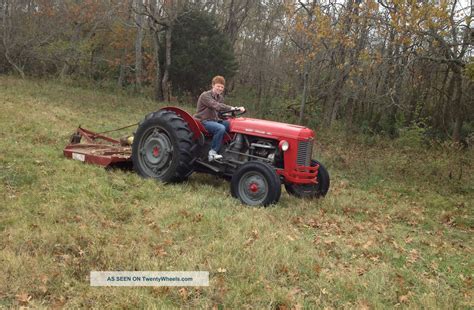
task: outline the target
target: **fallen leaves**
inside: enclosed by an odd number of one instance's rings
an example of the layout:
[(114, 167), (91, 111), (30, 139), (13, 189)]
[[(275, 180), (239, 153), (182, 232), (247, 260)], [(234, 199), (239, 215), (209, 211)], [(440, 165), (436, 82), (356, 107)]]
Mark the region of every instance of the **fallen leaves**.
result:
[(193, 219), (193, 222), (196, 223), (200, 222), (203, 218), (203, 214), (199, 213), (198, 214), (197, 213)]
[(190, 218), (191, 220), (191, 222), (196, 223), (200, 222), (203, 218), (204, 217), (202, 213), (199, 213), (195, 214), (185, 209), (182, 209), (178, 211), (178, 214), (185, 218)]
[(158, 287), (152, 287), (151, 290), (152, 294), (157, 297), (164, 296), (168, 295), (170, 293), (171, 289), (170, 287), (164, 287), (160, 286)]
[(398, 274), (397, 273), (395, 278), (396, 282), (401, 289), (404, 289), (405, 281), (404, 277), (402, 275)]
[(49, 278), (47, 275), (43, 274), (41, 274), (39, 278), (41, 282), (41, 283), (46, 284), (48, 282)]
[(358, 232), (362, 232), (367, 230), (367, 227), (359, 223), (354, 224), (353, 226)]
[(173, 241), (170, 239), (165, 239), (163, 242), (164, 245), (168, 245), (168, 246), (173, 244)]
[(186, 218), (188, 218), (192, 215), (191, 214), (188, 210), (184, 209), (182, 209), (179, 211), (177, 212), (182, 216)]
[(157, 245), (156, 247), (155, 245), (154, 252), (153, 250), (154, 255), (161, 257), (168, 255), (168, 254), (165, 249), (163, 245)]
[(118, 224), (110, 220), (101, 220), (101, 224), (103, 228), (118, 228), (119, 226)]
[(373, 240), (369, 240), (361, 247), (364, 247), (362, 248), (366, 250), (370, 248), (371, 248), (374, 243), (374, 241)]
[(183, 301), (187, 301), (189, 296), (189, 294), (188, 289), (183, 287), (184, 288), (179, 289), (178, 292), (181, 297)]
[(168, 255), (168, 252), (166, 251), (166, 247), (168, 247), (172, 245), (173, 244), (173, 240), (169, 239), (166, 239), (162, 241), (162, 243), (157, 244), (153, 246), (153, 250), (152, 251), (155, 256), (163, 257)]
[(219, 273), (226, 273), (227, 271), (227, 269), (223, 268), (218, 268), (217, 271)]
[(48, 289), (45, 285), (41, 285), (37, 288), (44, 294), (48, 291)]
[(456, 219), (454, 215), (450, 212), (447, 212), (443, 211), (441, 215), (441, 221), (444, 225), (449, 226), (454, 226), (456, 225), (455, 221)]
[(53, 303), (52, 306), (53, 309), (62, 309), (64, 306), (67, 300), (64, 296), (60, 296), (57, 298), (55, 298)]
[(284, 265), (279, 265), (277, 268), (278, 272), (283, 274), (287, 274), (289, 273), (289, 269), (287, 265), (283, 264)]
[(419, 260), (421, 257), (420, 253), (415, 249), (411, 249), (407, 258), (407, 262), (411, 264), (412, 264)]
[(369, 258), (372, 262), (378, 262), (380, 260), (380, 256), (378, 255), (370, 255)]
[(315, 264), (313, 267), (313, 270), (316, 274), (317, 275), (319, 276), (321, 272), (322, 268), (319, 264)]
[(293, 299), (292, 300), (298, 295), (302, 293), (303, 293), (302, 289), (298, 287), (295, 287), (291, 289), (288, 294), (289, 299)]
[(318, 219), (312, 218), (306, 219), (306, 220), (301, 217), (294, 217), (291, 222), (295, 225), (298, 226), (306, 227), (311, 228), (320, 228), (321, 224), (316, 220)]
[(397, 243), (396, 241), (392, 241), (392, 244), (396, 250), (400, 253), (402, 253), (406, 251), (405, 248), (404, 248)]
[(308, 226), (314, 228), (319, 228), (321, 226), (316, 219), (312, 218), (308, 220), (307, 223)]
[(296, 303), (292, 308), (292, 310), (300, 310), (304, 309), (302, 305), (298, 303)]
[(336, 243), (335, 240), (328, 239), (330, 240), (325, 240), (322, 242), (326, 245), (331, 247), (332, 246)]
[(356, 270), (358, 276), (360, 276), (364, 275), (367, 271), (367, 270), (361, 267), (357, 267)]
[(362, 300), (360, 301), (359, 301), (357, 305), (357, 309), (363, 310), (367, 310), (371, 309), (370, 305), (367, 300)]
[(402, 303), (407, 303), (409, 298), (409, 296), (407, 295), (402, 295), (398, 297), (399, 302)]
[(278, 303), (275, 307), (276, 310), (290, 310), (289, 306), (283, 303)]
[(32, 297), (31, 295), (30, 295), (26, 292), (22, 292), (19, 294), (15, 295), (16, 300), (22, 305), (26, 305), (31, 301)]
[(258, 230), (253, 230), (250, 237), (245, 241), (244, 246), (247, 246), (245, 247), (252, 245), (259, 237), (259, 235)]
[(342, 180), (338, 183), (334, 183), (334, 186), (332, 183), (331, 186), (332, 186), (331, 191), (335, 194), (340, 194), (344, 192), (345, 192), (346, 188), (347, 190), (349, 186), (349, 182), (345, 180)]

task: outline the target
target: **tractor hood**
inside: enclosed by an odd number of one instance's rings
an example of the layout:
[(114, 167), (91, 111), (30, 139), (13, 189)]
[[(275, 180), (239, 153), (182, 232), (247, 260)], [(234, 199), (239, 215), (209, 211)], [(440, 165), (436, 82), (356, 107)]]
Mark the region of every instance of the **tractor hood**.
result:
[(314, 137), (314, 133), (311, 129), (302, 126), (277, 122), (265, 120), (249, 118), (235, 118), (230, 120), (230, 128), (231, 132), (239, 132), (245, 134), (280, 140), (283, 139), (294, 139), (298, 140), (303, 139), (309, 139)]

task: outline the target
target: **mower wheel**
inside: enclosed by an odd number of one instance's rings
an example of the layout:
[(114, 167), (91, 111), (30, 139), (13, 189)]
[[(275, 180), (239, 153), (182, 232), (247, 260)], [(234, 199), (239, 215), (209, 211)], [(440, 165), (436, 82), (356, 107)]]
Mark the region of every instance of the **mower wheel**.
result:
[(252, 206), (262, 205), (265, 206), (277, 203), (281, 194), (281, 182), (275, 170), (269, 165), (265, 163), (256, 161), (252, 161), (244, 164), (237, 169), (231, 180), (231, 190), (232, 196), (238, 198), (244, 204)]
[(193, 135), (186, 122), (174, 112), (166, 110), (161, 110), (148, 114), (145, 118), (139, 125), (134, 137), (132, 148), (132, 158), (134, 169), (140, 176), (147, 178), (153, 178), (165, 182), (177, 182), (185, 180), (193, 171), (194, 153), (195, 146), (192, 140)]
[(294, 184), (290, 183), (284, 185), (288, 193), (289, 194), (301, 198), (317, 198), (324, 197), (327, 193), (329, 189), (330, 183), (330, 177), (328, 172), (324, 166), (316, 160), (311, 160), (311, 166), (319, 165), (319, 168), (317, 178), (318, 184)]

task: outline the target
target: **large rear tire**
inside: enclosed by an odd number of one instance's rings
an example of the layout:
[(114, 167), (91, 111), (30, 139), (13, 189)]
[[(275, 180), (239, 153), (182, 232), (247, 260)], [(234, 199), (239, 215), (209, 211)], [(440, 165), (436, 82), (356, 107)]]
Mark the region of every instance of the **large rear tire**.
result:
[(194, 152), (194, 145), (192, 139), (193, 135), (186, 122), (174, 112), (165, 110), (149, 113), (139, 125), (134, 137), (132, 148), (132, 158), (134, 170), (141, 176), (147, 178), (153, 178), (165, 182), (179, 182), (184, 180), (193, 172)]
[(311, 166), (319, 165), (319, 167), (317, 179), (318, 183), (316, 184), (285, 184), (285, 187), (288, 193), (289, 194), (301, 198), (317, 198), (324, 197), (327, 193), (329, 189), (330, 183), (330, 177), (328, 172), (326, 168), (322, 164), (315, 160), (311, 160)]
[(262, 162), (252, 161), (244, 164), (238, 168), (232, 177), (231, 182), (231, 192), (232, 196), (238, 198), (244, 204), (252, 206), (262, 205), (267, 206), (278, 202), (281, 194), (281, 183), (279, 178), (274, 169), (269, 165)]

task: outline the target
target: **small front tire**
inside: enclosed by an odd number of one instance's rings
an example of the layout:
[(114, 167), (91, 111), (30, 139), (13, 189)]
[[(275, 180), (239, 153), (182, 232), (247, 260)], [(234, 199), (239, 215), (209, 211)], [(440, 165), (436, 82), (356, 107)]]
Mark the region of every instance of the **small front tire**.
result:
[(252, 206), (262, 205), (267, 206), (278, 202), (281, 194), (281, 182), (275, 170), (269, 165), (263, 162), (251, 161), (253, 162), (248, 162), (239, 167), (231, 179), (231, 190), (232, 196), (237, 198), (244, 204)]

